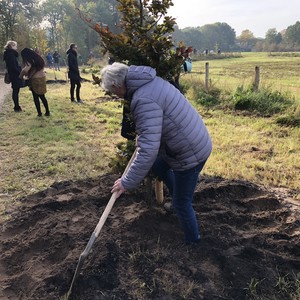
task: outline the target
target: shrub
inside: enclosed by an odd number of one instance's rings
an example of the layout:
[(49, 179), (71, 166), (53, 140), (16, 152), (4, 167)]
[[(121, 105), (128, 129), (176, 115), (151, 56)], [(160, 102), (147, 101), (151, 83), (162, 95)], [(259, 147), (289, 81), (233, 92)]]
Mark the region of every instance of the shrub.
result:
[(205, 107), (213, 107), (219, 104), (220, 102), (220, 98), (221, 90), (213, 86), (210, 86), (208, 90), (205, 89), (204, 85), (201, 81), (200, 83), (194, 84), (189, 87), (186, 92), (186, 94), (187, 98), (195, 101), (196, 103), (201, 105)]
[(234, 93), (231, 99), (236, 110), (245, 110), (258, 113), (264, 116), (269, 116), (274, 114), (283, 112), (294, 104), (294, 98), (287, 93), (282, 93), (278, 91), (273, 91), (269, 88), (262, 88), (257, 91), (251, 86), (245, 89), (243, 86), (239, 86)]
[[(180, 90), (182, 94), (186, 95), (190, 89), (191, 87), (191, 83), (187, 81), (180, 81)], [(191, 100), (194, 100), (194, 98), (191, 98)]]
[(117, 152), (116, 157), (115, 157), (110, 161), (109, 165), (114, 173), (123, 173), (135, 149), (135, 141), (127, 140), (126, 142), (122, 142), (117, 144)]

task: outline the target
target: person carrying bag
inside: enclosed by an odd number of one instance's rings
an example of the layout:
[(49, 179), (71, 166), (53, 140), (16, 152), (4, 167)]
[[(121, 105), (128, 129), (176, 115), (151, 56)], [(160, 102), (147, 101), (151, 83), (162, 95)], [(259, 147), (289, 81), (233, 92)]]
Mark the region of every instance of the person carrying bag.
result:
[(17, 42), (15, 41), (8, 41), (5, 46), (4, 49), (3, 60), (5, 61), (6, 65), (7, 72), (5, 74), (4, 78), (4, 82), (7, 84), (11, 84), (12, 90), (12, 99), (14, 103), (14, 111), (17, 112), (21, 112), (22, 110), (20, 105), (19, 104), (19, 94), (20, 88), (24, 86), (23, 82), (19, 77), (21, 71), (21, 67), (18, 62)]

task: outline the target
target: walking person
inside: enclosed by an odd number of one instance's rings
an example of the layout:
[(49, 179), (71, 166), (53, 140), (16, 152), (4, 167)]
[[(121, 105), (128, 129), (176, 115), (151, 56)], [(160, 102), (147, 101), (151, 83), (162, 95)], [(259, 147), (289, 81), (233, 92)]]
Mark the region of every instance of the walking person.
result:
[(206, 127), (201, 117), (179, 90), (167, 81), (157, 76), (155, 70), (148, 66), (129, 66), (117, 62), (103, 68), (101, 72), (101, 86), (106, 90), (128, 101), (136, 128), (137, 138), (137, 156), (133, 161), (126, 175), (116, 180), (112, 188), (112, 192), (117, 192), (117, 197), (127, 190), (135, 189), (151, 169), (158, 178), (164, 181), (171, 195), (174, 209), (183, 229), (186, 245), (200, 242), (200, 236), (197, 219), (192, 204), (193, 197), (199, 174), (204, 166), (212, 150), (212, 143)]
[(51, 53), (52, 52), (48, 52), (46, 56), (47, 62), (48, 69), (49, 67), (51, 70), (53, 62), (53, 57)]
[(60, 56), (57, 50), (55, 50), (55, 52), (53, 54), (54, 68), (56, 72), (57, 70), (60, 71)]
[(77, 56), (78, 56), (77, 51), (77, 46), (75, 43), (71, 43), (67, 51), (68, 69), (68, 76), (70, 80), (70, 92), (71, 102), (75, 102), (74, 92), (76, 86), (76, 101), (79, 103), (83, 103), (80, 97), (81, 79), (78, 65), (78, 61)]
[(15, 41), (7, 41), (6, 46), (5, 44), (4, 51), (3, 60), (4, 60), (6, 64), (6, 68), (10, 78), (12, 90), (12, 99), (14, 103), (14, 111), (17, 112), (21, 112), (22, 110), (20, 105), (19, 104), (19, 94), (20, 88), (24, 86), (23, 82), (19, 77), (21, 70), (21, 66), (19, 65), (18, 58), (19, 55), (17, 51), (17, 42)]
[(47, 91), (46, 86), (46, 77), (44, 69), (45, 65), (44, 59), (37, 53), (33, 50), (28, 48), (24, 48), (21, 52), (21, 58), (22, 56), (24, 66), (20, 74), (21, 80), (26, 75), (29, 81), (29, 86), (32, 93), (37, 112), (38, 112), (38, 117), (42, 116), (40, 101), (41, 100), (45, 109), (45, 116), (50, 116), (50, 112), (47, 99), (46, 99), (45, 95)]

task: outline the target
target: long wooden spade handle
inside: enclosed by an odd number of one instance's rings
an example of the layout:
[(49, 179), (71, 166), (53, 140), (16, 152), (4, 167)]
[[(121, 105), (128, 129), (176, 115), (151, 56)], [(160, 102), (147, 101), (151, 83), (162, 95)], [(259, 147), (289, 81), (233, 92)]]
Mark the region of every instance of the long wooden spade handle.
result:
[[(111, 197), (108, 203), (105, 208), (104, 212), (103, 212), (97, 225), (86, 247), (86, 248), (82, 254), (83, 254), (87, 251), (86, 256), (89, 252), (91, 247), (94, 242), (94, 240), (98, 237), (101, 230), (113, 206), (117, 198), (117, 192), (114, 192)], [(137, 153), (137, 149), (136, 148), (129, 162), (126, 167), (125, 172), (124, 170), (123, 175), (125, 175), (130, 167), (132, 163), (132, 162), (135, 158)]]
[[(73, 278), (68, 292), (66, 296), (67, 300), (71, 294), (74, 282), (79, 274), (85, 259), (88, 255), (90, 251), (104, 224), (115, 202), (117, 198), (117, 192), (114, 192), (111, 197), (99, 221), (90, 238), (86, 247), (79, 257), (79, 259)], [(128, 170), (136, 156), (137, 152), (136, 148), (123, 174), (124, 175), (126, 174)]]

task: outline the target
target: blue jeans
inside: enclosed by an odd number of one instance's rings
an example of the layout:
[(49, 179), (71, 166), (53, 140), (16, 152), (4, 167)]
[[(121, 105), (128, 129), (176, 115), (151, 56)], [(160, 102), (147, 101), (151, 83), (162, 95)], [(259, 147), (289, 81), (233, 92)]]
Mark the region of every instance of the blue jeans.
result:
[(173, 171), (170, 167), (162, 158), (158, 157), (152, 167), (153, 173), (166, 184), (172, 197), (172, 201), (174, 209), (178, 218), (181, 223), (184, 232), (186, 244), (197, 243), (200, 239), (200, 235), (197, 221), (195, 213), (192, 204), (193, 196), (196, 186), (199, 174), (203, 168), (206, 161), (202, 162), (195, 167), (184, 171)]

